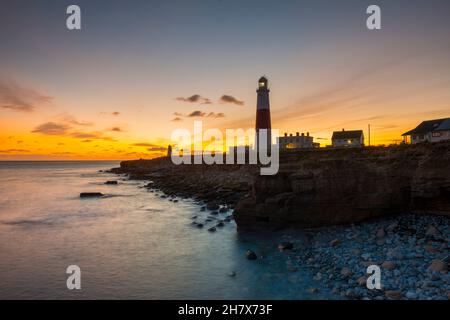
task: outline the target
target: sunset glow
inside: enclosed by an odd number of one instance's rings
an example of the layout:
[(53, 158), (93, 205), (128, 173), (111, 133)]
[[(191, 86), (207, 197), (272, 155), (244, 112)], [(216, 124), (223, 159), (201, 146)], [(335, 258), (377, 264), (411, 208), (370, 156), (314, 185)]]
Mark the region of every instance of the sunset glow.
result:
[[(422, 121), (450, 116), (450, 56), (448, 2), (436, 0), (433, 6), (421, 2), (414, 6), (403, 6), (400, 1), (384, 3), (383, 29), (374, 33), (365, 28), (365, 4), (355, 1), (346, 1), (338, 7), (323, 1), (303, 1), (285, 4), (282, 11), (274, 4), (256, 5), (251, 1), (199, 2), (172, 4), (137, 1), (132, 7), (116, 0), (106, 9), (92, 1), (78, 1), (84, 13), (82, 31), (69, 31), (64, 27), (65, 3), (16, 1), (0, 11), (0, 40), (2, 44), (0, 63), (0, 160), (107, 159), (151, 158), (166, 154), (172, 131), (178, 128), (193, 130), (193, 120), (202, 120), (206, 128), (253, 128), (255, 124), (256, 91), (257, 79), (264, 74), (270, 79), (272, 124), (281, 133), (309, 132), (321, 146), (329, 145), (333, 130), (364, 130), (365, 137), (370, 123), (372, 145), (400, 143), (402, 133), (415, 127)], [(207, 12), (218, 12), (215, 17), (208, 16)]]

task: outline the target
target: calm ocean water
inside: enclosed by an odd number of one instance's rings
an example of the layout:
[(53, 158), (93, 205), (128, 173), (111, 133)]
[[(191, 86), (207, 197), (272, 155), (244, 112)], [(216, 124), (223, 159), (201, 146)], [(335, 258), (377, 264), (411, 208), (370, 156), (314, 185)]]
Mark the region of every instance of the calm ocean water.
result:
[[(118, 162), (0, 162), (0, 299), (185, 299), (305, 299), (326, 297), (319, 295), (310, 295), (306, 289), (318, 285), (311, 281), (312, 276), (301, 268), (298, 272), (290, 272), (288, 257), (276, 249), (281, 235), (238, 235), (233, 222), (214, 233), (191, 226), (193, 215), (204, 215), (191, 200), (181, 200), (177, 203), (162, 199), (140, 187), (146, 182), (120, 180), (118, 186), (105, 186), (104, 181), (119, 178), (111, 174), (99, 173), (99, 170), (118, 166)], [(73, 264), (78, 265), (82, 273), (82, 291), (71, 291), (66, 288), (66, 267)], [(79, 192), (98, 191), (112, 196), (100, 199), (79, 199)], [(250, 262), (244, 257), (248, 248), (264, 255), (265, 259)], [(229, 277), (230, 272), (235, 272), (237, 276)]]

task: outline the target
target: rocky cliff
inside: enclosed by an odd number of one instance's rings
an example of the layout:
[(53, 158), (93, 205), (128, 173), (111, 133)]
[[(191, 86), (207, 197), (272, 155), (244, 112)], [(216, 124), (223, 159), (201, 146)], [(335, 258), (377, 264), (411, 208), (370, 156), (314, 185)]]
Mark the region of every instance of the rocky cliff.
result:
[(450, 216), (450, 142), (436, 144), (406, 145), (385, 148), (379, 147), (374, 148), (329, 150), (325, 149), (285, 155), (281, 157), (280, 172), (275, 176), (256, 176), (251, 193), (237, 204), (234, 215), (239, 229), (281, 228), (292, 227), (310, 227), (357, 222), (370, 218), (401, 213), (430, 213)]
[(112, 170), (117, 173), (127, 173), (131, 179), (141, 179), (152, 180), (148, 187), (159, 189), (171, 196), (191, 197), (211, 205), (224, 204), (235, 208), (234, 216), (239, 230), (302, 227), (313, 227), (356, 222), (371, 218), (402, 213), (437, 214), (450, 216), (450, 142), (432, 144), (406, 145), (357, 149), (321, 149), (280, 155), (280, 172), (274, 176), (260, 176), (258, 167), (247, 165), (174, 165), (166, 158), (151, 160), (123, 161), (120, 168)]

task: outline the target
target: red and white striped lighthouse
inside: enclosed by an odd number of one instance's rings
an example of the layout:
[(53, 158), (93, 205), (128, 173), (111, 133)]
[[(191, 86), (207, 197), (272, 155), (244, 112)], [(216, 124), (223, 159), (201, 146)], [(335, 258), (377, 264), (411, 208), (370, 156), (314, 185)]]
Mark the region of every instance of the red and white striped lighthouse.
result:
[(266, 77), (261, 77), (258, 82), (257, 97), (257, 102), (256, 125), (256, 145), (255, 149), (259, 148), (258, 138), (260, 129), (267, 129), (267, 150), (271, 151), (270, 150), (271, 142), (272, 141), (271, 136), (271, 124), (270, 109), (269, 94), (270, 90), (268, 88), (268, 81)]

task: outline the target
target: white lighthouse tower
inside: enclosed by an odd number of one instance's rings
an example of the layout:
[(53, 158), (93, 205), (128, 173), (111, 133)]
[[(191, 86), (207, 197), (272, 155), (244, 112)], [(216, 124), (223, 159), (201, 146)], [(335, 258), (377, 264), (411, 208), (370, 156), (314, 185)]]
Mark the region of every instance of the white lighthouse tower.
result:
[(258, 82), (257, 97), (256, 127), (256, 143), (255, 150), (259, 149), (259, 133), (261, 129), (265, 129), (267, 133), (267, 152), (270, 152), (272, 140), (271, 133), (271, 128), (270, 105), (269, 98), (268, 79), (265, 77), (261, 77)]

